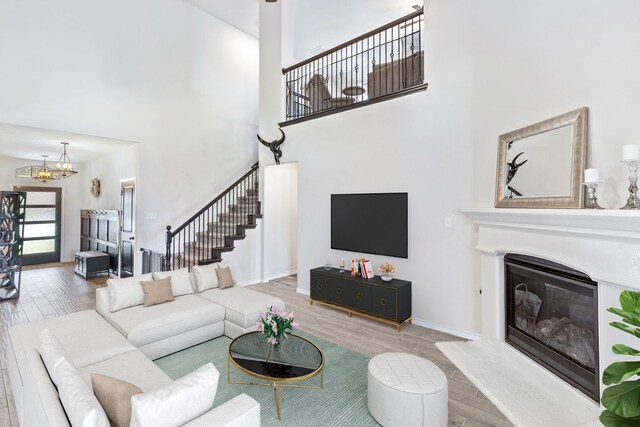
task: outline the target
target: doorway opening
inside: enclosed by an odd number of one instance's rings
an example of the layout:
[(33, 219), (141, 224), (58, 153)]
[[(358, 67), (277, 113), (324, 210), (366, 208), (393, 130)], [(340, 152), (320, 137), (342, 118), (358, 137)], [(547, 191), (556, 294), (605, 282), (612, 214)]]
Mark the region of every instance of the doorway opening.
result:
[(58, 187), (47, 187), (15, 186), (14, 191), (22, 191), (27, 193), (25, 211), (24, 234), (23, 238), (24, 242), (22, 260), (22, 265), (31, 265), (60, 262), (61, 258), (61, 197), (62, 190)]

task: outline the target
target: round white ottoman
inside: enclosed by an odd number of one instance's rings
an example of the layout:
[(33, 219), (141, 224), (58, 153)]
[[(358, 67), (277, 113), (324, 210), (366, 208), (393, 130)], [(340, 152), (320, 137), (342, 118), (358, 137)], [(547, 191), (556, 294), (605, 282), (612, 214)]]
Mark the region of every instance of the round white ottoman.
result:
[(372, 358), (368, 365), (368, 408), (372, 416), (384, 427), (446, 427), (448, 419), (448, 385), (446, 376), (434, 363), (413, 355), (401, 353), (383, 353)]

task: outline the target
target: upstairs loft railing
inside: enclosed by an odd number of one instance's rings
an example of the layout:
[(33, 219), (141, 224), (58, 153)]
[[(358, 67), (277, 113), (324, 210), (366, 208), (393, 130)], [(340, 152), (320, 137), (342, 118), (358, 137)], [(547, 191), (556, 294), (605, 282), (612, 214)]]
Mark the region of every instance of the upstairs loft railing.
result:
[(426, 89), (427, 85), (424, 81), (424, 53), (422, 44), (423, 22), (424, 12), (422, 8), (417, 11), (342, 44), (283, 70), (285, 77), (285, 89), (286, 117), (281, 126), (321, 116)]
[[(256, 218), (262, 218), (260, 202), (258, 198), (258, 163), (254, 163), (250, 170), (233, 184), (173, 231), (171, 226), (167, 226), (166, 237), (166, 252), (162, 258), (164, 271), (197, 265), (208, 264), (221, 261), (222, 253), (234, 250), (234, 240), (244, 239), (246, 229), (257, 228)], [(148, 269), (153, 270), (154, 266), (149, 264)]]

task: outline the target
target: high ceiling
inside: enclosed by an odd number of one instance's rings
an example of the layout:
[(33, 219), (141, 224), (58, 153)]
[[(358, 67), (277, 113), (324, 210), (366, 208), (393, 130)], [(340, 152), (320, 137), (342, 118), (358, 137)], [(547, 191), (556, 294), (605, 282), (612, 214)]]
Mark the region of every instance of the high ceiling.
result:
[[(354, 0), (347, 2), (340, 0), (279, 0), (293, 2), (294, 28), (294, 49), (295, 61), (302, 60), (400, 17), (413, 11), (412, 6), (416, 4), (423, 5), (422, 0)], [(92, 136), (0, 123), (0, 156), (29, 159), (39, 161), (43, 153), (56, 160), (62, 152), (61, 141), (70, 142), (69, 155), (74, 162), (85, 162), (99, 157), (129, 144), (130, 142)], [(256, 38), (259, 36), (259, 0), (185, 0), (192, 5)]]
[(72, 162), (81, 163), (95, 159), (130, 145), (132, 142), (99, 137), (59, 131), (22, 126), (0, 123), (0, 156), (34, 160), (34, 165), (43, 160), (41, 155), (48, 155), (48, 161), (56, 162), (64, 150), (60, 142), (69, 142), (68, 154)]

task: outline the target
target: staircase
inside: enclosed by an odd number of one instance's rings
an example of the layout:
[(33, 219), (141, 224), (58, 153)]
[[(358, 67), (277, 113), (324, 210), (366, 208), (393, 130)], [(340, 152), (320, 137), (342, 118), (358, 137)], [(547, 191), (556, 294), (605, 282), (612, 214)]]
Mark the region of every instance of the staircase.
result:
[(262, 218), (259, 196), (258, 169), (258, 162), (238, 180), (184, 223), (172, 231), (171, 226), (167, 226), (166, 239), (166, 250), (163, 269), (168, 270), (220, 262), (224, 253), (232, 251), (235, 247), (235, 241), (245, 239), (248, 229), (253, 229), (257, 227), (257, 219)]

